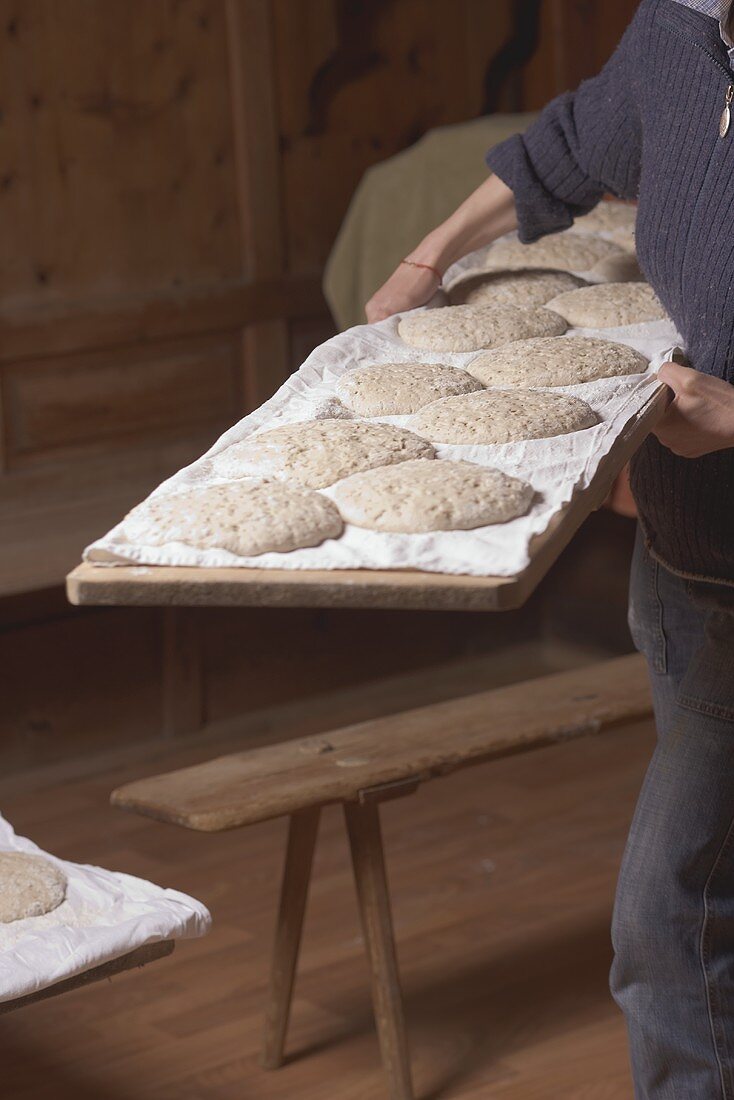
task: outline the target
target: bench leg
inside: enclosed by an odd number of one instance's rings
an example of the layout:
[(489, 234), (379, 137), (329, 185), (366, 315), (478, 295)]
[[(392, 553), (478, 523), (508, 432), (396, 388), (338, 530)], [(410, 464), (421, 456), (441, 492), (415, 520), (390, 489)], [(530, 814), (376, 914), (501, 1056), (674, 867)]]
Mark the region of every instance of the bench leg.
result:
[(286, 856), (282, 882), (271, 970), (269, 996), (261, 1063), (265, 1068), (274, 1069), (283, 1065), (285, 1043), (312, 864), (321, 809), (317, 807), (297, 812), (290, 817)]
[(348, 802), (344, 808), (351, 850), (361, 918), (371, 971), (373, 1005), (383, 1063), (388, 1076), (390, 1100), (413, 1100), (413, 1090), (400, 987), (378, 808), (376, 803)]

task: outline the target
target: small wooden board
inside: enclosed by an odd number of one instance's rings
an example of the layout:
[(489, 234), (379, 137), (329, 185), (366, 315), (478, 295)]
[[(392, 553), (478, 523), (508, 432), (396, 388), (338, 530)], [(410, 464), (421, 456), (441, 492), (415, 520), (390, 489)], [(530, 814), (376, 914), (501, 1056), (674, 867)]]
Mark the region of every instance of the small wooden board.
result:
[(168, 956), (173, 952), (175, 945), (173, 939), (146, 945), (131, 952), (67, 979), (22, 997), (0, 1003), (0, 1016), (29, 1005), (114, 976), (130, 969), (142, 967), (153, 961)]
[(603, 505), (616, 478), (664, 413), (672, 392), (662, 383), (637, 414), (628, 422), (601, 463), (591, 486), (579, 492), (532, 543), (530, 564), (521, 572), (511, 577), (458, 576), (417, 571), (339, 570), (314, 571), (150, 566), (106, 566), (82, 563), (67, 577), (67, 598), (76, 605), (197, 606), (251, 606), (496, 611), (521, 607), (590, 513)]

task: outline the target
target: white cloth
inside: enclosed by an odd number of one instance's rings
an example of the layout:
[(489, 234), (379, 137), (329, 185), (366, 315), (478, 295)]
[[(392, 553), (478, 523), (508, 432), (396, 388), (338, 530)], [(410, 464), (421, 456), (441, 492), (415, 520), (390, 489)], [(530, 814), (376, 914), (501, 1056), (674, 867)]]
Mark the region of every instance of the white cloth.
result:
[(187, 895), (171, 889), (165, 889), (126, 874), (68, 862), (49, 855), (28, 839), (16, 835), (11, 825), (0, 814), (0, 851), (15, 851), (43, 855), (60, 868), (67, 877), (67, 895), (63, 903), (50, 913), (0, 925), (0, 1002), (12, 1000), (38, 991), (85, 972), (146, 945), (167, 940), (198, 937), (210, 930), (211, 918), (205, 906)]
[[(85, 551), (85, 559), (97, 563), (135, 563), (141, 565), (231, 566), (292, 569), (405, 569), (479, 576), (511, 576), (528, 566), (530, 541), (543, 530), (576, 490), (589, 485), (600, 463), (627, 422), (638, 411), (658, 386), (653, 371), (673, 346), (681, 342), (671, 322), (664, 321), (603, 331), (570, 330), (581, 334), (601, 335), (636, 348), (654, 360), (647, 374), (606, 380), (561, 390), (585, 398), (597, 412), (602, 422), (596, 427), (569, 435), (497, 446), (437, 446), (438, 457), (467, 460), (498, 468), (532, 482), (537, 495), (528, 514), (511, 522), (467, 531), (434, 532), (426, 534), (386, 534), (347, 525), (342, 536), (317, 546), (286, 553), (268, 553), (255, 557), (240, 557), (220, 549), (201, 550), (178, 541), (158, 548), (128, 543), (119, 524)], [(193, 486), (223, 481), (214, 475), (210, 457), (259, 430), (286, 423), (350, 413), (334, 402), (333, 383), (345, 371), (370, 363), (419, 360), (465, 367), (477, 353), (423, 353), (410, 348), (397, 337), (397, 316), (379, 323), (352, 328), (321, 345), (269, 401), (228, 430), (203, 457), (162, 484), (154, 493), (171, 493)], [(447, 284), (459, 273), (483, 262), (484, 249), (447, 271)], [(408, 417), (384, 417), (382, 421), (407, 427)]]

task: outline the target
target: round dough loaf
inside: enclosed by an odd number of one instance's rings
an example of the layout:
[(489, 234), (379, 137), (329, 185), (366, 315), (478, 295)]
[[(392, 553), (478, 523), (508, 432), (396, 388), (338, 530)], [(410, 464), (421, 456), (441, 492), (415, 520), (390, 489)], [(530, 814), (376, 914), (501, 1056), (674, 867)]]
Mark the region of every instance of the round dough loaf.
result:
[(637, 351), (622, 344), (590, 337), (565, 336), (561, 338), (539, 338), (522, 341), (481, 353), (466, 368), (486, 386), (513, 387), (523, 389), (538, 387), (573, 386), (586, 383), (601, 378), (641, 373), (647, 369), (648, 360)]
[(594, 235), (600, 233), (615, 233), (621, 232), (634, 235), (637, 216), (637, 206), (622, 202), (602, 201), (587, 214), (576, 219), (570, 231)]
[(351, 421), (326, 419), (285, 425), (259, 433), (222, 451), (213, 460), (213, 468), (220, 477), (234, 478), (254, 474), (292, 481), (313, 489), (326, 487), (343, 478), (367, 469), (418, 458), (430, 459), (434, 457), (433, 449), (424, 441), (406, 430), (388, 425), (359, 423)]
[(26, 918), (40, 916), (57, 908), (65, 899), (67, 882), (66, 877), (58, 866), (43, 856), (28, 853), (3, 851), (0, 855), (0, 923), (7, 923)]
[(231, 484), (202, 486), (173, 494), (154, 497), (137, 506), (123, 519), (123, 536), (131, 542), (148, 546), (158, 546), (173, 542), (180, 542), (199, 549), (219, 548), (240, 556), (255, 556), (268, 552), (288, 552), (299, 548), (318, 545), (326, 539), (339, 537), (344, 527), (336, 507), (329, 499), (316, 492), (279, 483), (243, 479)]
[(585, 285), (583, 280), (567, 272), (538, 270), (526, 270), (471, 273), (453, 283), (447, 292), (451, 305), (464, 304), (474, 306), (481, 306), (500, 303), (520, 305), (543, 305), (560, 294)]
[(621, 282), (600, 284), (577, 289), (554, 298), (549, 305), (569, 322), (572, 327), (607, 328), (648, 322), (664, 318), (665, 310), (649, 284), (642, 282)]
[(498, 346), (523, 338), (559, 335), (566, 331), (566, 323), (557, 315), (542, 307), (499, 304), (485, 307), (453, 306), (413, 312), (403, 317), (399, 323), (398, 334), (408, 345), (431, 351), (465, 352)]
[(507, 521), (526, 513), (534, 494), (531, 485), (496, 470), (465, 462), (439, 461), (431, 463), (416, 461), (357, 474), (339, 483), (334, 490), (334, 497), (346, 521), (355, 525), (380, 531), (414, 533), (441, 530), (466, 530)]
[(489, 250), (486, 261), (486, 269), (493, 270), (500, 268), (512, 269), (531, 268), (555, 269), (574, 272), (591, 272), (599, 262), (617, 257), (624, 257), (624, 250), (614, 243), (601, 238), (583, 234), (565, 232), (548, 236), (530, 244), (524, 244), (514, 238), (497, 241)]
[(409, 414), (442, 397), (477, 391), (482, 388), (481, 383), (465, 371), (442, 365), (415, 363), (379, 364), (357, 368), (346, 372), (336, 383), (335, 390), (348, 407), (361, 416), (383, 416)]
[(411, 428), (437, 443), (463, 445), (488, 445), (542, 438), (549, 438), (582, 430), (599, 423), (597, 416), (587, 403), (571, 395), (531, 391), (485, 390), (479, 393), (443, 399), (423, 409), (411, 419)]

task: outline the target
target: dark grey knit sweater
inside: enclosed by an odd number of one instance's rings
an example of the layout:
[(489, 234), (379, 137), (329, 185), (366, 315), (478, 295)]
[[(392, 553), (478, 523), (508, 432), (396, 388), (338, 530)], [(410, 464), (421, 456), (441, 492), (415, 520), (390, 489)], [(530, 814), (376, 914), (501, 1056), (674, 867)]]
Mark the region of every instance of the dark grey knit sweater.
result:
[[(644, 0), (615, 53), (599, 75), (553, 101), (525, 135), (513, 137), (488, 152), (487, 163), (512, 189), (516, 198), (521, 239), (527, 242), (571, 225), (575, 216), (590, 210), (607, 190), (622, 198), (639, 198), (637, 241), (640, 264), (685, 339), (688, 356), (696, 369), (734, 383), (734, 120), (725, 138), (718, 135), (727, 90), (734, 81), (716, 20), (671, 0)], [(734, 582), (734, 448), (693, 460), (676, 457), (651, 436), (633, 461), (632, 484), (644, 527), (656, 556), (675, 571), (690, 576)]]

